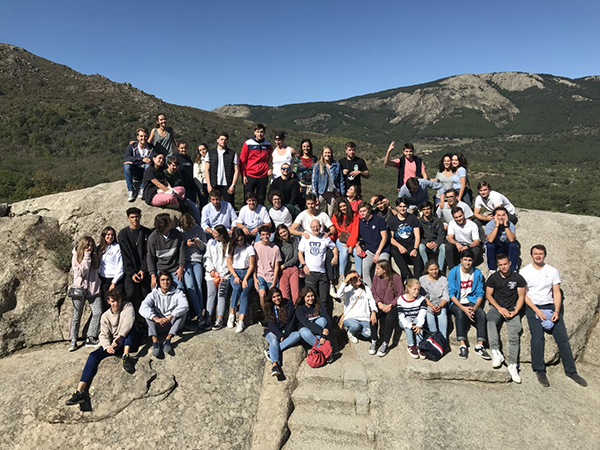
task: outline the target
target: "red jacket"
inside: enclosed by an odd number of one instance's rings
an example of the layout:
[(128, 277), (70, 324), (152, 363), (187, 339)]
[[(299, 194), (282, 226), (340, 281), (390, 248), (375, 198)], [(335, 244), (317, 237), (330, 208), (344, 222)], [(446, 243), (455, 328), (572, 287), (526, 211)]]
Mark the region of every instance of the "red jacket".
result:
[(358, 239), (359, 223), (359, 215), (355, 212), (352, 222), (346, 228), (343, 223), (339, 223), (335, 215), (332, 215), (331, 220), (336, 229), (337, 233), (336, 239), (341, 232), (347, 232), (351, 234), (346, 244), (349, 247), (355, 247)]
[(259, 142), (254, 139), (248, 139), (243, 145), (240, 156), (240, 167), (242, 176), (249, 176), (255, 178), (262, 178), (268, 176), (269, 165), (272, 157), (272, 146), (269, 141), (265, 140)]

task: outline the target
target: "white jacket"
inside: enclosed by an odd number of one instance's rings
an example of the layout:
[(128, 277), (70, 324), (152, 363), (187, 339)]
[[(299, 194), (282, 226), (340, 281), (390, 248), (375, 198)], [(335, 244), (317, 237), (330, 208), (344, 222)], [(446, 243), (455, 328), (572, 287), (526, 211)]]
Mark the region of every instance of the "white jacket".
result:
[(212, 239), (208, 242), (205, 257), (205, 261), (204, 265), (205, 269), (205, 279), (212, 282), (212, 278), (209, 273), (213, 270), (218, 272), (223, 280), (230, 278), (230, 273), (227, 266), (227, 260), (223, 253), (223, 243)]

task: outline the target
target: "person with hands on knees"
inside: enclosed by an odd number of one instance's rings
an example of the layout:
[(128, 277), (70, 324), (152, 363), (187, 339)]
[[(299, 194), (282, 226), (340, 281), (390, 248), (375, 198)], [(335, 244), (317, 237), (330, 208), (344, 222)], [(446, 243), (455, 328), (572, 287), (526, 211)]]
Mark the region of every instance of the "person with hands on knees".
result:
[(236, 329), (237, 334), (243, 332), (245, 328), (244, 320), (248, 305), (248, 294), (252, 285), (249, 281), (252, 277), (256, 267), (256, 260), (254, 247), (247, 243), (244, 233), (241, 229), (236, 229), (233, 233), (228, 247), (227, 262), (228, 270), (231, 275), (230, 280), (232, 291), (230, 302), (230, 311), (227, 323), (227, 328), (234, 328), (235, 324), (236, 308), (239, 302), (239, 316)]
[(519, 251), (519, 247), (516, 238), (515, 225), (509, 221), (508, 212), (503, 206), (499, 206), (494, 209), (493, 215), (493, 219), (487, 223), (485, 228), (487, 240), (485, 245), (486, 249), (487, 262), (490, 272), (497, 270), (496, 259), (496, 255), (501, 253), (507, 255), (510, 261), (510, 268), (513, 272), (518, 269)]
[(407, 341), (407, 349), (410, 356), (416, 359), (426, 359), (425, 355), (417, 346), (423, 339), (422, 330), (426, 319), (427, 309), (427, 303), (425, 297), (420, 294), (420, 284), (418, 280), (414, 278), (407, 280), (404, 294), (399, 296), (397, 301), (398, 315), (399, 321), (405, 332)]
[(349, 342), (358, 343), (358, 336), (361, 335), (367, 339), (371, 339), (371, 328), (377, 321), (377, 307), (370, 289), (362, 281), (360, 275), (354, 271), (348, 274), (339, 286), (337, 294), (338, 298), (342, 301), (344, 306), (343, 325), (347, 330)]
[(447, 309), (449, 301), (448, 286), (448, 281), (446, 277), (441, 275), (438, 263), (434, 260), (429, 260), (426, 265), (426, 274), (420, 277), (419, 281), (421, 285), (421, 292), (426, 298), (428, 308), (427, 313), (427, 323), (429, 331), (433, 332), (438, 331), (447, 339), (447, 332), (448, 324)]

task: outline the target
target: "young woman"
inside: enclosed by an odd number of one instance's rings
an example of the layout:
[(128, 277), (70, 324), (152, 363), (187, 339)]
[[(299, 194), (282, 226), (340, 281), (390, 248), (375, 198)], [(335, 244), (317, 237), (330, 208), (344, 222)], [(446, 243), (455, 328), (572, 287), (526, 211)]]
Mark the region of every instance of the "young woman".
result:
[[(404, 293), (404, 288), (401, 276), (394, 272), (389, 261), (384, 260), (377, 263), (375, 267), (375, 274), (372, 285), (371, 290), (378, 309), (377, 316), (377, 320), (373, 325), (371, 331), (371, 345), (368, 352), (373, 355), (377, 353), (381, 358), (387, 354), (390, 341), (394, 328), (398, 325), (397, 304), (397, 298)], [(380, 329), (380, 334), (383, 334), (383, 342), (377, 352), (378, 324)]]
[(407, 341), (407, 349), (410, 356), (416, 359), (426, 359), (425, 354), (416, 346), (421, 342), (423, 337), (422, 330), (426, 319), (427, 307), (426, 299), (420, 293), (420, 284), (418, 280), (414, 278), (410, 278), (406, 284), (405, 293), (398, 298), (397, 305), (400, 325), (404, 328)]
[(448, 281), (446, 277), (441, 275), (438, 264), (435, 260), (429, 260), (425, 267), (426, 274), (420, 277), (419, 281), (421, 286), (421, 294), (425, 296), (427, 303), (427, 314), (426, 318), (429, 331), (434, 332), (439, 330), (442, 335), (447, 339), (447, 328), (448, 324), (447, 313), (447, 309), (449, 301), (448, 286)]
[(452, 167), (455, 172), (453, 178), (453, 189), (456, 189), (459, 193), (456, 201), (462, 201), (471, 207), (472, 205), (472, 199), (469, 191), (467, 174), (468, 164), (466, 157), (461, 153), (454, 153), (451, 158)]
[[(333, 224), (337, 232), (337, 236), (336, 245), (339, 252), (339, 269), (340, 277), (345, 277), (347, 270), (349, 255), (353, 253), (358, 239), (359, 215), (353, 211), (348, 200), (342, 196), (335, 204), (333, 216), (331, 218)], [(359, 275), (361, 274), (361, 266), (357, 259), (356, 269)]]
[(208, 241), (205, 263), (205, 278), (207, 282), (207, 313), (209, 317), (208, 324), (210, 325), (215, 312), (215, 304), (217, 307), (217, 317), (212, 330), (218, 330), (224, 328), (223, 318), (226, 302), (226, 297), (228, 293), (230, 273), (227, 264), (227, 259), (226, 255), (229, 242), (229, 235), (226, 227), (222, 225), (218, 225), (213, 229), (216, 233), (216, 238)]
[(174, 134), (172, 128), (167, 126), (167, 120), (165, 114), (159, 113), (156, 117), (156, 127), (151, 130), (150, 136), (148, 142), (154, 146), (154, 151), (162, 154), (166, 157), (174, 154), (178, 144)]
[(116, 286), (122, 282), (124, 273), (122, 257), (120, 246), (116, 241), (116, 232), (114, 228), (107, 226), (102, 230), (99, 244), (97, 248), (100, 259), (99, 274), (101, 282), (101, 292), (102, 300), (107, 302), (107, 296), (108, 292), (113, 290)]
[(85, 347), (96, 347), (100, 344), (98, 338), (100, 319), (102, 314), (101, 283), (98, 272), (100, 264), (95, 242), (91, 236), (84, 236), (77, 244), (72, 253), (72, 268), (74, 276), (72, 288), (80, 288), (87, 292), (86, 298), (72, 298), (73, 306), (73, 315), (70, 330), (70, 342), (69, 351), (73, 351), (77, 349), (77, 341), (84, 305), (86, 300), (91, 304), (92, 316), (85, 343)]
[(322, 149), (320, 158), (313, 168), (312, 185), (313, 193), (318, 196), (319, 202), (327, 204), (327, 212), (330, 217), (333, 213), (333, 204), (335, 199), (345, 194), (345, 188), (344, 181), (340, 164), (334, 160), (332, 149), (327, 146)]
[(358, 343), (358, 335), (361, 335), (367, 339), (371, 339), (371, 329), (373, 325), (377, 323), (377, 307), (371, 291), (363, 282), (357, 272), (350, 272), (341, 283), (337, 293), (338, 298), (343, 302), (344, 308), (344, 316), (343, 325), (347, 330), (349, 342)]
[(281, 254), (282, 259), (280, 269), (279, 287), (284, 298), (291, 299), (296, 305), (299, 289), (299, 277), (300, 271), (299, 269), (298, 248), (299, 241), (291, 235), (288, 227), (284, 223), (277, 226), (275, 234), (275, 242), (278, 246)]
[(350, 204), (352, 209), (356, 213), (358, 213), (358, 207), (362, 200), (362, 191), (361, 187), (356, 185), (351, 185), (348, 189), (346, 193), (346, 197)]
[(193, 217), (189, 214), (183, 214), (179, 222), (180, 224), (179, 230), (182, 234), (182, 238), (186, 246), (186, 262), (184, 274), (184, 283), (190, 305), (197, 318), (197, 327), (203, 327), (205, 322), (203, 314), (204, 305), (203, 296), (203, 284), (204, 270), (203, 263), (206, 250), (206, 239), (204, 231), (195, 221)]
[(284, 298), (280, 290), (276, 287), (272, 287), (267, 294), (265, 302), (265, 314), (267, 325), (264, 335), (269, 345), (269, 350), (264, 352), (272, 364), (271, 376), (277, 376), (282, 374), (281, 367), (281, 353), (286, 349), (298, 343), (301, 338), (300, 333), (296, 330), (297, 323), (294, 306), (293, 302), (289, 299)]
[(313, 147), (310, 139), (303, 139), (301, 142), (301, 152), (300, 156), (296, 156), (293, 161), (293, 170), (300, 184), (301, 192), (303, 199), (308, 194), (312, 192), (312, 181), (313, 165), (316, 163), (317, 159), (313, 154)]
[[(454, 177), (456, 170), (452, 165), (452, 154), (448, 153), (441, 158), (435, 178), (434, 182), (435, 181), (442, 183), (447, 190), (452, 189), (454, 182)], [(435, 200), (436, 207), (440, 202), (440, 196), (442, 195), (437, 192)]]
[(298, 320), (300, 329), (300, 335), (303, 340), (312, 347), (318, 339), (320, 345), (324, 344), (326, 340), (330, 340), (330, 331), (332, 328), (331, 320), (325, 308), (312, 287), (305, 287), (300, 291), (296, 310), (296, 316)]
[(138, 339), (134, 329), (135, 312), (131, 302), (122, 302), (122, 293), (118, 290), (111, 290), (106, 297), (110, 308), (101, 317), (100, 343), (101, 347), (90, 353), (86, 363), (76, 391), (65, 403), (69, 406), (85, 403), (86, 393), (101, 361), (111, 355), (117, 355), (122, 352), (123, 369), (131, 375), (135, 371), (133, 359), (129, 356), (131, 351), (136, 352)]
[(193, 176), (199, 195), (199, 208), (202, 209), (208, 202), (208, 193), (204, 159), (208, 151), (208, 148), (206, 144), (201, 143), (198, 147), (196, 156), (194, 160), (193, 171)]
[(248, 294), (252, 284), (250, 281), (256, 267), (256, 258), (254, 249), (252, 245), (248, 244), (246, 236), (242, 229), (237, 228), (233, 232), (228, 246), (227, 259), (227, 264), (228, 270), (231, 276), (229, 280), (232, 288), (232, 293), (230, 303), (230, 309), (227, 327), (232, 329), (235, 325), (236, 309), (239, 302), (239, 316), (236, 329), (236, 333), (240, 333), (244, 331), (245, 327), (244, 320), (248, 305)]

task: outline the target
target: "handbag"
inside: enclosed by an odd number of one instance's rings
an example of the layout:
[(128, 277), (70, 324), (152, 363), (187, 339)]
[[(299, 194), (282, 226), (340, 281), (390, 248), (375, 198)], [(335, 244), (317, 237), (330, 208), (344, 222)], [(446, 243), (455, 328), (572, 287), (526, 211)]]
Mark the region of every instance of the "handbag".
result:
[(323, 367), (327, 362), (327, 360), (331, 357), (332, 351), (331, 343), (327, 339), (323, 345), (318, 346), (319, 340), (317, 340), (311, 349), (308, 353), (306, 361), (309, 366), (313, 368)]
[(339, 241), (345, 244), (347, 243), (351, 233), (343, 231), (339, 233), (339, 238), (338, 236)]
[(90, 296), (90, 292), (85, 288), (81, 288), (71, 287), (68, 292), (68, 297), (69, 297), (73, 300), (86, 300), (91, 297)]
[(437, 361), (441, 359), (447, 352), (448, 344), (447, 339), (438, 331), (432, 333), (428, 333), (428, 336), (424, 339), (423, 339), (419, 345), (419, 349), (425, 354), (426, 358), (433, 361)]

